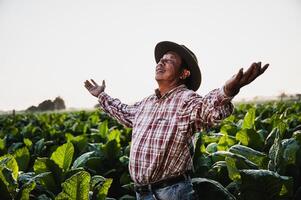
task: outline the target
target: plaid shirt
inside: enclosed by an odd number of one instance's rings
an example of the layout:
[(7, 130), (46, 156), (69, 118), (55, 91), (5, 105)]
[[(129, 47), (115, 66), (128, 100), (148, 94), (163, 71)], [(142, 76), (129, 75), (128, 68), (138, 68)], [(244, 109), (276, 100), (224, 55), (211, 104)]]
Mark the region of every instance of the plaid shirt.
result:
[(133, 105), (127, 105), (120, 102), (120, 100), (112, 98), (104, 92), (98, 96), (99, 103), (103, 110), (123, 124), (132, 128), (132, 140), (131, 145), (129, 169), (131, 177), (136, 184), (141, 185), (152, 183), (169, 177), (176, 176), (185, 172), (193, 169), (192, 154), (193, 156), (193, 133), (206, 129), (212, 126), (231, 114), (233, 110), (232, 98), (225, 96), (223, 89), (216, 89), (212, 91), (203, 98), (199, 95), (191, 90), (187, 89), (185, 85), (180, 85), (162, 96), (158, 91), (154, 94)]

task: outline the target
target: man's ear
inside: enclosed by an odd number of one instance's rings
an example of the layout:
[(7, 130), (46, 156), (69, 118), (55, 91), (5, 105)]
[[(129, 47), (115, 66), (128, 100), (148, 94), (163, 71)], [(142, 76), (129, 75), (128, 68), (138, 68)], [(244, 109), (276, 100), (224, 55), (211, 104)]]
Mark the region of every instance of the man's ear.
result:
[(190, 71), (188, 69), (184, 69), (180, 78), (183, 79), (185, 79), (190, 76)]

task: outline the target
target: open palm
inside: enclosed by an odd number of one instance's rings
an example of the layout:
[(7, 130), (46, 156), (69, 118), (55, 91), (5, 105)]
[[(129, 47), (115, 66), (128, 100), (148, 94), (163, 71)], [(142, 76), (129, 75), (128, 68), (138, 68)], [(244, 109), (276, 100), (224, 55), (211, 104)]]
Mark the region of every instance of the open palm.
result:
[(90, 83), (89, 79), (88, 81), (87, 79), (84, 83), (85, 85), (85, 87), (93, 96), (98, 97), (100, 93), (102, 93), (105, 89), (106, 85), (105, 87), (105, 82), (103, 79), (102, 85), (98, 85), (92, 78)]
[(236, 74), (225, 83), (224, 90), (227, 96), (232, 96), (232, 97), (239, 93), (241, 87), (242, 87), (250, 83), (256, 79), (259, 76), (264, 73), (267, 68), (268, 68), (269, 64), (265, 64), (262, 68), (261, 66), (261, 62), (257, 62), (259, 63), (253, 63), (244, 73), (242, 67), (237, 74)]

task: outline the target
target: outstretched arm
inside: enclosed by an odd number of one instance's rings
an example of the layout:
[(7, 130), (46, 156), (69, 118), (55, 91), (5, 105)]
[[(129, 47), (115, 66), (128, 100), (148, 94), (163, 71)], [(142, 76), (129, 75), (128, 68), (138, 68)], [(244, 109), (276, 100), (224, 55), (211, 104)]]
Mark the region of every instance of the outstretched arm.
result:
[[(194, 100), (190, 102), (193, 108), (189, 113), (191, 113), (191, 122), (193, 122), (195, 126), (194, 127), (196, 131), (199, 131), (213, 126), (231, 114), (233, 110), (233, 106), (231, 102), (232, 98), (239, 93), (239, 89), (255, 80), (256, 78), (265, 72), (269, 65), (268, 63), (262, 67), (260, 62), (256, 63), (253, 63), (244, 73), (242, 68), (239, 72), (226, 82), (223, 88), (213, 90), (209, 93), (203, 98), (191, 98)], [(187, 106), (189, 107), (189, 103)]]
[(139, 107), (140, 102), (137, 103), (133, 105), (130, 105), (124, 104), (118, 99), (113, 98), (104, 92), (105, 87), (105, 83), (103, 80), (102, 85), (98, 85), (92, 78), (90, 83), (90, 81), (86, 80), (85, 82), (85, 86), (88, 91), (94, 96), (97, 97), (101, 108), (108, 114), (116, 119), (122, 124), (129, 127), (132, 127), (133, 121), (134, 118), (137, 110), (138, 105)]
[(224, 88), (223, 88), (226, 95), (230, 97), (233, 97), (239, 93), (240, 89), (241, 88), (246, 85), (247, 85), (253, 81), (259, 76), (264, 73), (267, 68), (268, 68), (269, 64), (265, 64), (262, 68), (261, 66), (261, 62), (257, 62), (259, 63), (254, 63), (246, 70), (248, 71), (243, 72), (243, 68), (241, 68), (237, 74), (236, 74), (230, 79), (225, 83)]

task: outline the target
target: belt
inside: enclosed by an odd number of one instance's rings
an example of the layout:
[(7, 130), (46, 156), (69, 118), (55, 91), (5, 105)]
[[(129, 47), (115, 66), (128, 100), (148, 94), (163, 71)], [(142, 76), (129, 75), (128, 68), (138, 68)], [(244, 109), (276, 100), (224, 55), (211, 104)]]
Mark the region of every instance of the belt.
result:
[(177, 183), (186, 180), (190, 180), (190, 177), (188, 173), (187, 173), (177, 176), (161, 180), (160, 181), (145, 185), (137, 185), (135, 184), (134, 188), (135, 192), (140, 193), (138, 194), (143, 194), (147, 193), (152, 192), (157, 189), (166, 187)]

